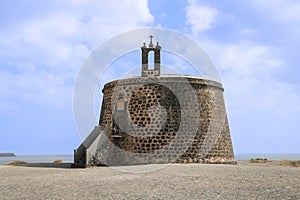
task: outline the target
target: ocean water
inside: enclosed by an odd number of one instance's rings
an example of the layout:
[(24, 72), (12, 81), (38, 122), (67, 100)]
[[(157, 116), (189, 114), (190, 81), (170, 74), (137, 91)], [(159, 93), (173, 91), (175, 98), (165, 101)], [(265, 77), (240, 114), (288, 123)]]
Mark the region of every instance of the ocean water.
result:
[[(25, 161), (29, 163), (50, 163), (54, 161), (55, 160), (60, 159), (65, 163), (72, 163), (73, 161), (73, 155), (69, 154), (71, 155), (16, 155), (16, 157), (0, 157), (0, 165), (2, 165), (8, 163), (12, 161), (17, 160)], [(235, 160), (249, 160), (252, 158), (266, 158), (269, 160), (300, 160), (300, 153), (236, 153), (235, 156)]]
[(235, 153), (235, 160), (249, 160), (253, 158), (266, 158), (269, 160), (300, 160), (300, 153)]
[(2, 165), (10, 162), (16, 160), (25, 161), (29, 163), (51, 163), (55, 160), (61, 159), (64, 163), (72, 163), (73, 161), (73, 155), (69, 154), (71, 155), (16, 155), (16, 157), (0, 157), (0, 165)]

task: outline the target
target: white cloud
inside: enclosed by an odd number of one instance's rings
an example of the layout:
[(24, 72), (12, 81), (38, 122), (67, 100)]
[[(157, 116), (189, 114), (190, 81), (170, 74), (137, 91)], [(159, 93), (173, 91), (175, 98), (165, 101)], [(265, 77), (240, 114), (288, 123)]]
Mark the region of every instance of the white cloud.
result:
[(32, 103), (38, 105), (47, 105), (48, 107), (59, 108), (63, 108), (68, 103), (70, 103), (70, 98), (67, 96), (72, 94), (72, 89), (70, 85), (66, 86), (64, 75), (57, 75), (45, 71), (41, 71), (37, 72), (36, 71), (28, 72), (21, 74), (14, 74), (7, 72), (0, 71), (0, 83), (2, 86), (0, 92), (1, 104), (6, 106), (1, 108), (1, 111), (12, 111), (16, 109), (22, 110), (23, 106), (22, 104)]
[(218, 12), (215, 8), (211, 8), (211, 7), (197, 5), (196, 1), (194, 0), (190, 1), (189, 0), (189, 4), (186, 9), (186, 24), (190, 26), (193, 34), (196, 35), (200, 32), (208, 29), (211, 27), (214, 20), (218, 13)]
[[(130, 30), (150, 23), (154, 20), (147, 6), (147, 1), (128, 0), (126, 1), (111, 1), (107, 2), (95, 1), (69, 1), (64, 10), (54, 10), (43, 17), (26, 20), (22, 20), (12, 25), (12, 28), (4, 30), (0, 33), (0, 45), (2, 50), (7, 50), (2, 52), (3, 57), (7, 55), (6, 51), (13, 52), (14, 59), (18, 58), (25, 53), (26, 57), (31, 60), (44, 60), (47, 65), (49, 60), (65, 61), (69, 60), (74, 51), (74, 46), (83, 43), (91, 50), (97, 45), (105, 39), (120, 32)], [(36, 58), (37, 51), (39, 58)]]
[(274, 54), (274, 50), (269, 46), (248, 43), (228, 44), (224, 44), (212, 42), (205, 43), (205, 45), (214, 61), (221, 73), (225, 86), (225, 92), (228, 102), (229, 110), (234, 113), (265, 112), (281, 115), (285, 115), (289, 113), (300, 112), (300, 108), (295, 107), (294, 105), (300, 105), (300, 95), (297, 93), (294, 85), (286, 83), (277, 79), (277, 78), (286, 65), (285, 61), (280, 59)]
[[(186, 19), (191, 29), (194, 38), (198, 41), (203, 41), (205, 47), (220, 71), (225, 85), (225, 91), (229, 108), (233, 112), (237, 113), (252, 112), (269, 112), (275, 114), (282, 114), (292, 112), (300, 112), (300, 107), (296, 108), (292, 105), (300, 105), (300, 96), (297, 92), (297, 86), (287, 82), (281, 77), (281, 73), (288, 68), (292, 67), (290, 62), (284, 59), (282, 52), (286, 51), (285, 47), (277, 47), (272, 43), (265, 44), (261, 41), (255, 42), (259, 34), (259, 30), (254, 27), (249, 28), (246, 24), (238, 24), (240, 34), (243, 35), (242, 39), (226, 43), (226, 41), (222, 42), (213, 41), (210, 37), (203, 34), (197, 35), (200, 32), (211, 27), (214, 20), (222, 20), (217, 10), (205, 5), (201, 5), (194, 1), (190, 1), (187, 7), (187, 12)], [(287, 24), (291, 24), (295, 22), (299, 23), (300, 15), (300, 3), (292, 0), (285, 1), (281, 0), (276, 0), (273, 2), (254, 0), (250, 0), (244, 5), (252, 6), (254, 10), (250, 11), (254, 14), (259, 12), (269, 19), (280, 23), (286, 27)], [(207, 9), (206, 18), (200, 15), (202, 8)], [(231, 12), (232, 22), (239, 23), (234, 14)], [(202, 18), (207, 19), (203, 26)], [(226, 14), (223, 10), (219, 11)], [(254, 33), (256, 37), (252, 37)], [(277, 52), (281, 52), (280, 56)]]
[(73, 84), (77, 72), (85, 59), (91, 50), (104, 40), (118, 33), (144, 26), (153, 22), (153, 18), (149, 10), (146, 0), (104, 1), (91, 1), (71, 0), (63, 2), (50, 2), (57, 5), (48, 7), (51, 9), (38, 17), (26, 17), (39, 10), (29, 10), (27, 15), (24, 11), (23, 17), (1, 28), (0, 37), (0, 72), (2, 87), (9, 91), (8, 93), (1, 90), (0, 94), (1, 104), (6, 105), (5, 101), (13, 98), (17, 99), (20, 104), (22, 100), (35, 102), (36, 101), (53, 104), (61, 105), (62, 102), (66, 103), (66, 101), (60, 101), (62, 96), (71, 100), (71, 96)]
[[(241, 43), (239, 44), (231, 44), (223, 45), (222, 49), (220, 52), (219, 59), (221, 59), (221, 68), (229, 70), (231, 74), (232, 73), (242, 77), (249, 76), (257, 76), (271, 71), (275, 68), (279, 68), (282, 63), (282, 61), (272, 55), (271, 51), (272, 51), (270, 46), (268, 46), (246, 43)], [(221, 46), (220, 44), (216, 46)]]

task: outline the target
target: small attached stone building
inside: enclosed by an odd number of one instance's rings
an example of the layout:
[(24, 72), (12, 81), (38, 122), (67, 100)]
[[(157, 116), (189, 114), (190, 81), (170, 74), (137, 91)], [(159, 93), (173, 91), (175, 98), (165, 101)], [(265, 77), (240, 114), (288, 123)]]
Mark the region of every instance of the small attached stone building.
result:
[[(160, 54), (161, 48), (158, 43), (154, 46), (150, 36), (150, 44), (141, 46), (142, 58), (142, 68), (140, 77), (121, 79), (106, 83), (103, 89), (103, 98), (99, 123), (74, 153), (74, 167), (98, 166), (129, 165), (159, 163), (214, 163), (235, 164), (232, 144), (223, 94), (223, 88), (221, 83), (198, 76), (176, 75), (161, 75), (160, 70)], [(150, 69), (148, 65), (148, 53), (154, 50), (154, 68)]]

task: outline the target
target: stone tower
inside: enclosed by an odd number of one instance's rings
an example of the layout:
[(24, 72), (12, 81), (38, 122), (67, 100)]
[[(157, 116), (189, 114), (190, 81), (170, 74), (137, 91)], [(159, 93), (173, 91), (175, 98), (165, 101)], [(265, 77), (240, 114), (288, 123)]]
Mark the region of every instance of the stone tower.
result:
[[(142, 68), (140, 77), (129, 78), (117, 80), (106, 83), (103, 89), (103, 98), (99, 123), (81, 145), (74, 152), (74, 166), (83, 167), (96, 165), (125, 165), (174, 162), (183, 163), (218, 163), (235, 164), (233, 151), (223, 94), (223, 88), (221, 83), (198, 76), (176, 75), (162, 75), (160, 71), (160, 54), (161, 48), (158, 42), (153, 46), (153, 36), (150, 36), (150, 42), (148, 46), (144, 43), (141, 48)], [(148, 65), (148, 59), (150, 51), (154, 51), (154, 68), (150, 69)]]

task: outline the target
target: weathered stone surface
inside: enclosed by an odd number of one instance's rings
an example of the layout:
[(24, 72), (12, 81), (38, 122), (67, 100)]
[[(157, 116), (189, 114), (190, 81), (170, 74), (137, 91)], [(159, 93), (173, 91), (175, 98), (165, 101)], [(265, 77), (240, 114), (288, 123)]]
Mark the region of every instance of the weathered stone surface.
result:
[[(235, 163), (223, 94), (223, 86), (218, 82), (195, 76), (171, 75), (160, 75), (160, 48), (159, 44), (154, 48), (151, 40), (150, 47), (142, 46), (142, 77), (122, 79), (106, 83), (103, 89), (103, 100), (98, 128), (93, 131), (80, 148), (75, 151), (75, 163), (85, 163), (82, 165), (123, 165), (153, 163), (167, 163), (171, 162), (184, 163)], [(155, 69), (148, 70), (148, 54), (151, 50), (155, 52)]]
[[(107, 160), (102, 162), (102, 164), (113, 165), (174, 162), (185, 163), (234, 163), (234, 157), (223, 96), (223, 88), (219, 83), (197, 77), (177, 76), (160, 76), (160, 78), (154, 81), (146, 77), (140, 78), (125, 79), (111, 82), (105, 85), (103, 92), (104, 96), (103, 101), (103, 110), (100, 117), (99, 126), (103, 128), (108, 126), (109, 134), (110, 150), (105, 150), (111, 154), (106, 156)], [(113, 122), (117, 103), (120, 96), (127, 106), (124, 112), (128, 119), (125, 124), (120, 124), (118, 133), (114, 132)], [(186, 82), (190, 83), (198, 102), (188, 101), (191, 99), (185, 96), (186, 88), (181, 85)], [(182, 121), (181, 113), (188, 113), (188, 117), (191, 121)], [(190, 128), (195, 120), (199, 121), (195, 130)], [(166, 85), (170, 88), (176, 88), (176, 94), (180, 94), (183, 96), (176, 96)], [(183, 99), (185, 105), (180, 105), (178, 99)], [(97, 152), (103, 152), (105, 149), (99, 148)], [(188, 137), (190, 141), (185, 140)], [(174, 142), (176, 136), (176, 142)]]
[[(99, 123), (99, 132), (100, 138), (96, 146), (97, 150), (87, 156), (86, 165), (119, 165), (153, 163), (179, 162), (180, 163), (235, 163), (227, 117), (223, 96), (223, 88), (219, 83), (198, 77), (180, 76), (161, 76), (154, 80), (148, 77), (143, 77), (118, 80), (106, 84), (103, 90), (104, 95), (102, 105), (101, 115)], [(188, 97), (183, 83), (189, 83), (198, 102), (192, 102), (193, 98)], [(122, 119), (122, 123), (115, 124), (113, 120), (119, 120)], [(121, 108), (123, 102), (124, 110), (117, 110)], [(198, 121), (197, 127), (192, 126)], [(185, 120), (181, 115), (185, 114)], [(180, 105), (179, 100), (184, 103)]]

